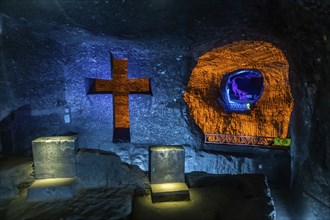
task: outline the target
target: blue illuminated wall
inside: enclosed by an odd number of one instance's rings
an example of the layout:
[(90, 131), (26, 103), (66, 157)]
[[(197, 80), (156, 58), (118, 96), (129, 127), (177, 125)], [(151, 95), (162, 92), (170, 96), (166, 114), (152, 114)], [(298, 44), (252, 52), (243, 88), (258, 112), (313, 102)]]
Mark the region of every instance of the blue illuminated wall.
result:
[(108, 149), (114, 146), (113, 139), (113, 100), (111, 94), (88, 95), (89, 86), (85, 79), (90, 78), (99, 78), (110, 79), (110, 56), (111, 52), (116, 58), (128, 58), (128, 78), (150, 78), (152, 96), (141, 94), (130, 94), (129, 99), (131, 142), (137, 144), (187, 144), (193, 146), (199, 145), (199, 133), (194, 133), (193, 124), (189, 123), (186, 111), (186, 106), (182, 98), (185, 85), (190, 73), (187, 62), (187, 52), (183, 49), (185, 45), (178, 43), (168, 48), (168, 44), (161, 44), (157, 39), (144, 42), (119, 39), (107, 36), (97, 35), (82, 29), (63, 26), (47, 25), (43, 26), (33, 25), (27, 30), (25, 21), (5, 18), (6, 27), (3, 34), (4, 42), (4, 58), (6, 69), (10, 75), (8, 80), (13, 94), (13, 107), (8, 112), (14, 111), (13, 115), (7, 115), (8, 120), (2, 120), (3, 134), (8, 134), (8, 143), (15, 141), (15, 145), (23, 151), (30, 151), (31, 141), (40, 136), (46, 136), (72, 134), (77, 134), (80, 148)]

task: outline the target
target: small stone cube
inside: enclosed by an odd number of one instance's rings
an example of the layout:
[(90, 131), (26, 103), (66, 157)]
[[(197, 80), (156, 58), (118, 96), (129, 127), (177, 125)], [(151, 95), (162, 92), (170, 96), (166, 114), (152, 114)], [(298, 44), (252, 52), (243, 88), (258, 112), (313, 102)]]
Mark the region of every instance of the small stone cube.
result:
[(184, 172), (184, 164), (185, 154), (183, 146), (151, 146), (150, 149), (150, 180), (152, 184), (162, 183), (183, 182), (185, 181)]
[(75, 159), (76, 154), (77, 150), (77, 136), (53, 136), (51, 137), (44, 137), (38, 138), (32, 141), (32, 145), (34, 164), (35, 179), (70, 177), (76, 176)]

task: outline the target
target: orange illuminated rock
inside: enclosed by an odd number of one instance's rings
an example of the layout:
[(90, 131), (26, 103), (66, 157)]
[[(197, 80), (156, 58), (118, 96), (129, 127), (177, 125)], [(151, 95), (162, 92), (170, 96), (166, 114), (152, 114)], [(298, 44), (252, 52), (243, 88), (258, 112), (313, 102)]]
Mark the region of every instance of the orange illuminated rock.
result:
[[(278, 137), (283, 138), (287, 136), (290, 117), (293, 107), (293, 100), (288, 82), (288, 75), (289, 65), (287, 60), (281, 50), (269, 43), (260, 41), (238, 41), (220, 48), (216, 48), (200, 57), (196, 66), (193, 70), (188, 86), (184, 94), (184, 98), (190, 110), (190, 114), (204, 133), (226, 134), (255, 136)], [(252, 69), (260, 71), (263, 75), (264, 79), (264, 90), (260, 99), (251, 111), (244, 113), (225, 113), (222, 107), (217, 100), (219, 94), (221, 81), (224, 75), (239, 69)]]

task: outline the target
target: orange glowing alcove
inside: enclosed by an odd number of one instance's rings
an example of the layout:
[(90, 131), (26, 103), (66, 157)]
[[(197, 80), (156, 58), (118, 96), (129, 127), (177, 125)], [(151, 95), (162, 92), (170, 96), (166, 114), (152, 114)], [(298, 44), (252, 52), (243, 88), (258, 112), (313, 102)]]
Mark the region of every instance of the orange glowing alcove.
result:
[[(287, 137), (291, 114), (293, 107), (293, 99), (291, 95), (288, 77), (289, 65), (287, 60), (281, 50), (272, 44), (261, 41), (238, 41), (220, 48), (216, 48), (200, 57), (196, 66), (193, 70), (187, 87), (184, 94), (184, 98), (189, 108), (190, 114), (200, 128), (205, 133), (254, 136), (273, 137), (279, 137), (283, 138)], [(224, 109), (217, 100), (219, 94), (221, 81), (226, 74), (233, 72), (240, 69), (251, 69), (256, 70), (263, 74), (264, 79), (263, 84), (264, 88), (260, 98), (255, 105), (250, 111), (241, 113), (225, 113)]]

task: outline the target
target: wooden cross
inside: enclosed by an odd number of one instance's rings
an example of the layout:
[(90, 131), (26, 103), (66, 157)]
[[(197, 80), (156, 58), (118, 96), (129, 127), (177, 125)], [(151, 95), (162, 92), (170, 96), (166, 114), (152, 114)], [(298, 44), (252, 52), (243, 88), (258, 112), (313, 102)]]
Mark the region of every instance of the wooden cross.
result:
[(149, 78), (128, 79), (127, 71), (127, 67), (128, 59), (111, 59), (113, 80), (99, 79), (93, 79), (92, 87), (91, 92), (95, 94), (113, 94), (114, 116), (114, 142), (130, 142), (130, 134), (129, 127), (130, 129), (129, 106), (129, 94), (134, 93), (145, 93), (150, 94), (150, 82)]

